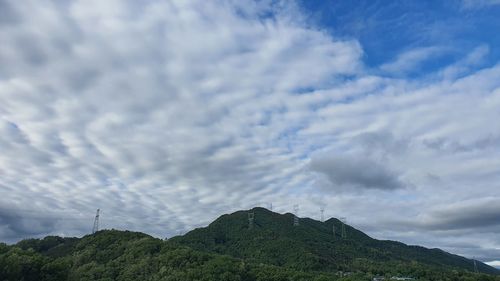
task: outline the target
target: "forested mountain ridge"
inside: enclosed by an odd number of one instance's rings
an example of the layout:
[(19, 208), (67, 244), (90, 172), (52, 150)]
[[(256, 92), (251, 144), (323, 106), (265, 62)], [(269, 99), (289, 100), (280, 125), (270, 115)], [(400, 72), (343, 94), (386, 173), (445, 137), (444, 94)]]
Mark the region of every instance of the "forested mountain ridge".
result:
[[(461, 263), (469, 265), (470, 260), (440, 251), (405, 245), (397, 242), (375, 240), (350, 226), (346, 226), (347, 239), (342, 239), (340, 231), (334, 237), (332, 231), (333, 225), (341, 231), (341, 222), (333, 218), (323, 223), (309, 219), (300, 219), (300, 226), (292, 226), (293, 214), (282, 215), (260, 208), (250, 210), (254, 215), (254, 223), (249, 230), (248, 210), (222, 216), (207, 227), (194, 230), (185, 235), (163, 240), (155, 238), (143, 233), (113, 230), (105, 230), (79, 238), (66, 238), (51, 236), (40, 239), (26, 239), (14, 245), (0, 244), (0, 281), (57, 281), (61, 280), (74, 281), (92, 280), (109, 281), (113, 280), (126, 281), (130, 280), (171, 281), (197, 280), (210, 281), (282, 281), (371, 280), (376, 276), (408, 276), (421, 280), (447, 281), (456, 280), (471, 281), (475, 280), (500, 281), (500, 277), (486, 265), (478, 263), (479, 269), (490, 274), (474, 273)], [(421, 259), (429, 258), (427, 263)], [(405, 260), (401, 255), (408, 255)]]
[[(342, 222), (334, 218), (322, 222), (308, 218), (301, 218), (298, 226), (293, 225), (293, 215), (289, 213), (285, 214), (278, 214), (263, 208), (256, 208), (221, 216), (207, 227), (196, 229), (183, 236), (173, 238), (172, 241), (201, 250), (244, 258), (250, 261), (267, 263), (280, 266), (288, 266), (298, 270), (345, 271), (357, 270), (368, 271), (376, 271), (381, 269), (385, 272), (395, 268), (403, 267), (409, 270), (423, 266), (474, 271), (474, 262), (461, 256), (451, 254), (439, 249), (428, 249), (423, 247), (406, 245), (401, 242), (377, 240), (346, 224), (345, 229), (345, 237), (342, 237)], [(499, 274), (499, 270), (477, 261), (478, 271), (491, 274)], [(254, 214), (253, 226), (249, 226), (248, 213)]]
[(0, 243), (0, 281), (92, 281), (96, 280), (103, 281), (129, 281), (133, 280), (164, 281), (189, 281), (193, 280), (214, 281), (255, 281), (278, 280), (300, 280), (304, 281), (315, 280), (342, 280), (333, 274), (317, 272), (302, 272), (292, 269), (263, 264), (252, 264), (242, 260), (223, 255), (212, 254), (195, 250), (137, 232), (110, 230), (105, 230), (79, 238), (64, 238), (53, 236), (49, 236), (43, 239), (28, 239), (11, 246)]

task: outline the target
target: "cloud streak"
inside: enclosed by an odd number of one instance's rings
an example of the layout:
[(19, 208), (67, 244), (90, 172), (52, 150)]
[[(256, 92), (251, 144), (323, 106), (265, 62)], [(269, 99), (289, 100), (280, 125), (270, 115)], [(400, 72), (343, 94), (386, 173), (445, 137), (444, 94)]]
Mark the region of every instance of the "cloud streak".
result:
[(427, 60), (438, 57), (438, 56), (443, 54), (445, 50), (441, 47), (425, 47), (423, 48), (412, 49), (399, 55), (395, 60), (384, 64), (380, 66), (380, 69), (386, 72), (393, 73), (404, 73), (413, 71), (417, 68), (423, 63)]

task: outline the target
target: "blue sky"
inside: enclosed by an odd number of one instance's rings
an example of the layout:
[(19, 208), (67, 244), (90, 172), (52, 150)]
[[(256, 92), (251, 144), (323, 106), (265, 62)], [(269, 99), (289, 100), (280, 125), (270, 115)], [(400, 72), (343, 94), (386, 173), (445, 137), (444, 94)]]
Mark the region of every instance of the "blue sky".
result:
[[(409, 75), (414, 76), (425, 75), (434, 70), (459, 59), (480, 45), (491, 46), (498, 46), (500, 42), (497, 32), (500, 28), (500, 23), (497, 18), (500, 10), (495, 1), (418, 1), (299, 1), (299, 6), (306, 15), (309, 23), (336, 36), (357, 39), (361, 44), (365, 53), (363, 59), (367, 66), (375, 68), (393, 59), (402, 53), (421, 48), (437, 47), (441, 50), (429, 55), (432, 59), (422, 61), (418, 68)], [(491, 48), (486, 65), (498, 61), (500, 53), (496, 48)]]
[(326, 216), (347, 217), (349, 223), (374, 237), (439, 248), (496, 265), (500, 264), (500, 196), (498, 192), (500, 179), (500, 128), (495, 121), (500, 119), (500, 43), (496, 31), (500, 29), (500, 1), (229, 1), (117, 1), (29, 1), (0, 1), (0, 176), (0, 240), (11, 243), (28, 237), (84, 235), (90, 231), (95, 210), (101, 208), (102, 227), (141, 231), (160, 237), (176, 235), (207, 224), (224, 213), (272, 204), (276, 212), (292, 212), (294, 204), (300, 204), (300, 216), (319, 218), (319, 208), (324, 207)]

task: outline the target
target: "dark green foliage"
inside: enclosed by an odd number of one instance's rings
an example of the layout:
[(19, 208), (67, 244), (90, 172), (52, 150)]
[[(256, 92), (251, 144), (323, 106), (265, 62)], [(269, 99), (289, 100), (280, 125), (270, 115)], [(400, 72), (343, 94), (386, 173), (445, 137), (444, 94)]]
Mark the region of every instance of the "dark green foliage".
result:
[[(300, 226), (292, 226), (293, 214), (287, 214), (281, 215), (262, 208), (255, 208), (250, 211), (254, 214), (254, 226), (249, 230), (247, 219), (247, 211), (241, 211), (228, 215), (223, 215), (207, 227), (196, 229), (180, 237), (173, 237), (172, 241), (200, 250), (229, 255), (253, 262), (284, 266), (303, 271), (355, 271), (372, 272), (376, 274), (410, 275), (414, 276), (421, 273), (422, 269), (433, 271), (449, 271), (454, 270), (469, 271), (473, 270), (473, 262), (465, 258), (447, 253), (438, 249), (429, 249), (417, 246), (409, 246), (399, 242), (391, 241), (382, 241), (373, 239), (360, 231), (346, 225), (347, 238), (343, 239), (341, 235), (342, 223), (338, 220), (333, 218), (323, 222), (306, 218), (300, 220)], [(492, 274), (498, 274), (499, 270), (478, 262), (478, 269), (482, 272)], [(336, 231), (335, 237), (332, 231), (334, 224)]]
[(48, 256), (55, 257), (65, 256), (72, 251), (74, 246), (78, 241), (80, 239), (74, 238), (65, 238), (54, 236), (48, 236), (42, 239), (27, 239), (19, 242), (17, 245), (19, 247), (26, 250), (31, 248), (37, 252), (41, 253)]
[(448, 280), (473, 280), (500, 281), (500, 276), (476, 274), (461, 268), (462, 263), (471, 261), (436, 250), (431, 250), (419, 247), (409, 247), (401, 243), (375, 240), (348, 226), (349, 239), (343, 240), (338, 236), (333, 238), (330, 230), (334, 222), (340, 228), (340, 221), (333, 219), (323, 223), (303, 218), (299, 227), (291, 226), (292, 216), (276, 214), (263, 209), (254, 209), (256, 216), (255, 227), (249, 231), (245, 211), (223, 216), (206, 228), (195, 230), (183, 237), (176, 237), (166, 242), (138, 232), (108, 230), (78, 238), (63, 238), (52, 236), (41, 239), (28, 239), (11, 246), (0, 243), (0, 281), (56, 281), (63, 280), (72, 281), (97, 280), (106, 281), (117, 280), (182, 281), (186, 280), (221, 281), (288, 281), (371, 280), (375, 276), (387, 276), (401, 275), (417, 277), (421, 280), (435, 281)]
[[(31, 239), (22, 241), (16, 245), (10, 246), (0, 243), (0, 280), (16, 281), (20, 280), (29, 281), (51, 281), (66, 280), (70, 281), (97, 280), (105, 281), (116, 280), (166, 280), (170, 281), (197, 280), (212, 281), (210, 280), (231, 281), (274, 280), (313, 280), (320, 277), (326, 280), (337, 280), (334, 275), (326, 273), (305, 273), (290, 269), (266, 265), (252, 264), (245, 261), (227, 256), (201, 252), (166, 241), (159, 240), (145, 234), (126, 231), (109, 230), (86, 236), (80, 239), (65, 239), (57, 237), (48, 237), (41, 240)], [(71, 247), (65, 245), (64, 249), (72, 249), (61, 256), (62, 251), (58, 251), (58, 255), (53, 255), (55, 249), (59, 249), (71, 240)]]

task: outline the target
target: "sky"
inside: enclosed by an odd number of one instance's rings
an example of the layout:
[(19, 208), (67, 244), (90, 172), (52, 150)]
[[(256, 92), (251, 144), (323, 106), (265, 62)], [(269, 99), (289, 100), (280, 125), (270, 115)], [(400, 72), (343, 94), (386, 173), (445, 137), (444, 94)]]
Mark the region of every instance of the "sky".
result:
[(278, 213), (292, 212), (294, 204), (299, 204), (299, 216), (319, 219), (322, 207), (326, 217), (346, 217), (348, 223), (377, 239), (389, 239), (441, 249), (500, 266), (500, 43), (500, 0), (400, 1), (314, 1), (228, 0), (190, 1), (8, 0), (0, 0), (0, 240), (11, 244), (25, 238), (50, 235), (79, 236), (90, 233), (96, 209), (101, 208), (100, 227), (140, 231), (162, 238), (182, 234), (196, 227), (205, 226), (220, 215), (256, 206), (271, 207)]

